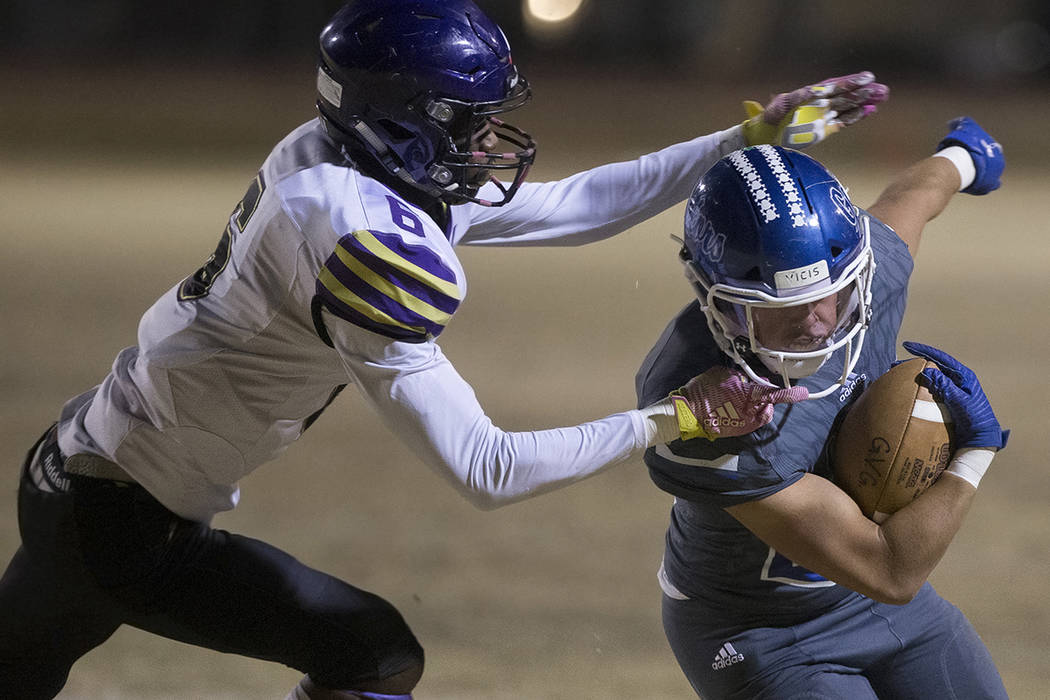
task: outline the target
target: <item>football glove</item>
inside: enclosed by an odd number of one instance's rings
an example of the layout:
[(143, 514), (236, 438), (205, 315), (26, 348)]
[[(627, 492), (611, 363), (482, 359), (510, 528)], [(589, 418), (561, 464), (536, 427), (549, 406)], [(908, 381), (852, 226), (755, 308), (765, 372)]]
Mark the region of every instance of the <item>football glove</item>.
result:
[(1002, 449), (1007, 443), (1009, 431), (1002, 430), (974, 372), (954, 358), (941, 350), (919, 343), (904, 341), (903, 346), (910, 353), (934, 362), (939, 369), (927, 367), (921, 374), (922, 381), (936, 400), (946, 405), (954, 423), (955, 448), (979, 448)]
[(670, 394), (682, 440), (704, 437), (710, 440), (747, 434), (770, 422), (773, 417), (775, 403), (794, 403), (808, 399), (808, 388), (797, 386), (785, 389), (772, 388), (752, 382), (740, 372), (719, 366), (709, 369)]
[(876, 77), (869, 71), (858, 73), (832, 78), (785, 93), (778, 94), (764, 107), (756, 101), (745, 101), (744, 106), (749, 118), (743, 124), (744, 138), (748, 145), (769, 144), (801, 149), (819, 142), (842, 128), (853, 124), (876, 111), (877, 105), (889, 98), (889, 87), (874, 81)]
[(970, 154), (976, 172), (972, 183), (961, 192), (976, 195), (982, 195), (1000, 188), (1000, 178), (1005, 166), (1005, 161), (1002, 146), (996, 141), (975, 121), (969, 117), (958, 117), (948, 123), (950, 131), (938, 144), (936, 150), (940, 151), (951, 146), (960, 146)]

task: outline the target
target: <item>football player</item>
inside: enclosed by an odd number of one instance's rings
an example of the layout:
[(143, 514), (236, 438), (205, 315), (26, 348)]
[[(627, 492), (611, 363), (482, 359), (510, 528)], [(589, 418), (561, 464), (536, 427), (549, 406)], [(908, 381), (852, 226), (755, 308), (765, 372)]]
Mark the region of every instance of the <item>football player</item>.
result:
[(799, 152), (772, 145), (747, 148), (721, 159), (700, 179), (687, 204), (681, 260), (698, 298), (673, 319), (636, 375), (640, 406), (654, 402), (687, 378), (715, 367), (735, 367), (762, 386), (806, 388), (810, 399), (776, 410), (773, 420), (749, 435), (708, 440), (676, 441), (647, 450), (645, 459), (655, 484), (676, 496), (660, 572), (665, 631), (678, 661), (696, 692), (706, 698), (1006, 698), (1003, 684), (987, 650), (963, 614), (935, 592), (926, 580), (963, 521), (983, 473), (1006, 439), (974, 374), (955, 359), (933, 347), (905, 342), (906, 350), (937, 363), (922, 376), (936, 399), (946, 404), (954, 421), (956, 448), (945, 475), (914, 501), (878, 524), (866, 518), (852, 499), (832, 483), (826, 450), (839, 411), (895, 362), (897, 335), (905, 308), (908, 282), (924, 226), (942, 211), (957, 190), (980, 196), (999, 187), (1004, 160), (1001, 146), (970, 118), (954, 120), (936, 152), (896, 177), (867, 211), (855, 207), (836, 178), (816, 161)]
[[(503, 121), (503, 115), (528, 101), (531, 88), (513, 63), (504, 33), (469, 0), (355, 0), (339, 10), (321, 32), (316, 118), (294, 130), (272, 150), (233, 211), (215, 251), (202, 267), (163, 295), (141, 318), (136, 345), (121, 352), (102, 383), (65, 404), (57, 422), (30, 451), (20, 484), (19, 513), (22, 541), (0, 584), (0, 697), (25, 699), (55, 696), (75, 661), (125, 623), (187, 643), (284, 663), (307, 673), (290, 698), (408, 697), (423, 671), (423, 650), (396, 609), (383, 599), (306, 566), (264, 542), (210, 528), (212, 516), (237, 505), (239, 480), (297, 440), (344, 386), (352, 384), (419, 457), (478, 507), (492, 508), (572, 483), (678, 436), (739, 434), (770, 419), (774, 403), (800, 399), (801, 391), (759, 386), (729, 372), (688, 381), (675, 397), (578, 426), (521, 433), (496, 428), (435, 342), (463, 300), (467, 285), (455, 245), (579, 245), (616, 234), (686, 198), (697, 177), (720, 157), (752, 142), (810, 144), (872, 112), (888, 93), (869, 72), (845, 76), (779, 96), (740, 125), (627, 162), (600, 167), (556, 182), (524, 184), (537, 147), (528, 133)], [(736, 401), (742, 418), (723, 426), (710, 406)]]

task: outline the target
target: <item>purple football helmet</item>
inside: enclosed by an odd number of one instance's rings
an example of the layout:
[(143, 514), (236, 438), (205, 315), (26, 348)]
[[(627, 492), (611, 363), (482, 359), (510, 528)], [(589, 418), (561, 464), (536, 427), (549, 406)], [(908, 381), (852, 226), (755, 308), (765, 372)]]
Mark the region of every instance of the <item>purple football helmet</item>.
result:
[[(353, 0), (340, 9), (321, 32), (317, 106), (326, 131), (354, 159), (366, 155), (395, 177), (435, 198), (454, 204), (469, 202), (499, 206), (510, 200), (521, 184), (535, 156), (535, 143), (527, 133), (501, 121), (495, 116), (522, 106), (531, 96), (529, 85), (515, 68), (504, 32), (470, 0)], [(502, 200), (493, 202), (477, 198), (477, 191), (487, 181), (493, 181), (502, 193)], [(491, 142), (497, 139), (505, 150), (475, 150), (474, 140)], [(489, 171), (514, 170), (509, 186), (497, 181)]]
[(836, 178), (815, 160), (799, 152), (777, 146), (762, 145), (734, 152), (717, 162), (697, 183), (686, 208), (682, 259), (717, 343), (753, 380), (772, 387), (771, 376), (790, 386), (793, 380), (814, 375), (835, 352), (844, 352), (842, 372), (829, 386), (811, 388), (810, 399), (826, 396), (845, 382), (858, 360), (870, 317), (871, 281), (875, 269), (867, 220), (853, 204)]

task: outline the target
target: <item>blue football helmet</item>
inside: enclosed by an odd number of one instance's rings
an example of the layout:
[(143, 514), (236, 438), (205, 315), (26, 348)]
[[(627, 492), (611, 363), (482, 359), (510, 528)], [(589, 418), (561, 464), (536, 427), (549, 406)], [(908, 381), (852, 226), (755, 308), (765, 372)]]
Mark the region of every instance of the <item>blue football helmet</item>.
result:
[(686, 208), (683, 247), (680, 255), (717, 344), (754, 381), (774, 387), (771, 377), (790, 387), (791, 380), (811, 376), (836, 352), (844, 352), (842, 372), (831, 386), (811, 388), (810, 398), (825, 397), (845, 382), (858, 360), (870, 318), (871, 280), (875, 269), (867, 217), (860, 214), (837, 179), (815, 160), (799, 152), (777, 146), (762, 145), (735, 152), (721, 159), (700, 178)]
[[(499, 207), (509, 201), (522, 183), (535, 156), (535, 142), (527, 133), (500, 120), (494, 116), (521, 107), (531, 96), (529, 85), (515, 68), (504, 32), (470, 0), (353, 0), (340, 9), (321, 32), (317, 106), (326, 132), (351, 158), (370, 157), (390, 174), (435, 198), (454, 204), (472, 202)], [(504, 199), (494, 202), (477, 199), (477, 190), (490, 179), (501, 190)], [(510, 146), (504, 151), (474, 150), (474, 144), (489, 134)], [(510, 186), (497, 181), (488, 171), (515, 170)]]

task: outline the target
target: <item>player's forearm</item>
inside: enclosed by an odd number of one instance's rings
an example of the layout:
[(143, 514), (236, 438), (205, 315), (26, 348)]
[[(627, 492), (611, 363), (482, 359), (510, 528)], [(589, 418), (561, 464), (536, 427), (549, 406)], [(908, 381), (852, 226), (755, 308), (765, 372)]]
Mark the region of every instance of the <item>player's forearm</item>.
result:
[[(634, 456), (639, 456), (648, 443), (646, 422), (640, 411), (630, 410), (571, 427), (517, 432), (502, 430), (487, 416), (470, 385), (458, 373), (435, 343), (410, 343), (393, 341), (344, 321), (326, 318), (330, 335), (352, 382), (360, 388), (392, 434), (401, 439), (418, 457), (476, 506), (487, 510), (573, 483)], [(508, 380), (503, 389), (504, 397), (517, 403), (521, 392), (516, 382)]]
[(913, 597), (928, 578), (960, 528), (976, 494), (976, 489), (964, 480), (950, 475), (944, 475), (916, 500), (892, 515), (879, 528), (884, 544), (885, 558), (883, 568), (888, 579), (888, 588), (898, 600), (889, 602), (905, 602)]
[(960, 177), (957, 169), (946, 158), (930, 157), (915, 164), (896, 177), (867, 211), (892, 228), (908, 245), (913, 258), (917, 252), (923, 228), (931, 220), (941, 213), (960, 186)]
[(728, 507), (727, 511), (767, 544), (792, 561), (837, 583), (880, 602), (903, 605), (916, 594), (942, 556), (960, 526), (973, 498), (973, 486), (953, 476), (944, 476), (917, 499), (879, 525), (864, 516), (855, 501), (828, 480), (807, 473), (795, 484), (763, 499)]
[[(505, 431), (494, 425), (479, 408), (470, 415), (459, 406), (446, 402), (439, 411), (421, 414), (410, 411), (384, 411), (388, 423), (420, 459), (476, 507), (487, 511), (570, 485), (641, 454), (646, 445), (644, 424), (638, 411), (629, 411), (575, 426), (533, 431)], [(391, 426), (390, 415), (397, 416)]]
[(818, 553), (816, 557), (804, 552), (791, 558), (836, 582), (879, 602), (897, 605), (905, 604), (916, 595), (944, 554), (961, 525), (972, 501), (975, 489), (964, 481), (950, 477), (943, 477), (915, 501), (892, 515), (879, 526), (862, 516), (854, 507), (850, 507), (851, 515), (843, 520), (830, 519), (824, 535), (827, 544), (817, 544)]
[(629, 411), (572, 427), (520, 432), (504, 431), (490, 424), (479, 428), (464, 442), (434, 441), (422, 446), (421, 456), (449, 480), (465, 498), (478, 508), (489, 510), (553, 491), (587, 478), (638, 455), (645, 446), (644, 433), (637, 411)]
[(461, 378), (449, 362), (438, 354), (433, 362), (405, 373), (375, 365), (357, 367), (356, 375), (387, 427), (407, 444), (418, 457), (478, 508), (491, 509), (569, 485), (641, 453), (647, 442), (645, 423), (639, 411), (629, 411), (575, 426), (532, 431), (506, 431), (492, 424), (469, 385)]

